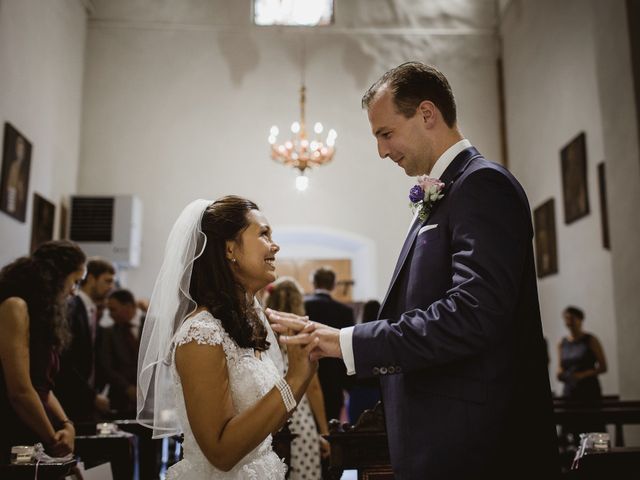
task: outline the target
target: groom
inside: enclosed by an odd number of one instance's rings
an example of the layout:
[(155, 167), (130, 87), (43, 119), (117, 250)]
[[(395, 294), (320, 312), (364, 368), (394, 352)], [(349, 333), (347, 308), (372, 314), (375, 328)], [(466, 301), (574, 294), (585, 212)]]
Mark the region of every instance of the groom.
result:
[(539, 310), (532, 246), (532, 230), (529, 205), (522, 187), (506, 169), (488, 161), (461, 135), (457, 126), (455, 101), (447, 79), (436, 68), (410, 61), (384, 74), (362, 97), (381, 158), (389, 158), (411, 176), (430, 175), (433, 179), (419, 179), (420, 188), (412, 189), (411, 195), (416, 211), (379, 314), (379, 320), (339, 330), (272, 312), (271, 321), (302, 333), (282, 339), (286, 343), (294, 343), (308, 334), (320, 339), (315, 355), (342, 357), (349, 373), (362, 377), (380, 377), (391, 460), (396, 479), (536, 478), (553, 478), (557, 471), (556, 437)]

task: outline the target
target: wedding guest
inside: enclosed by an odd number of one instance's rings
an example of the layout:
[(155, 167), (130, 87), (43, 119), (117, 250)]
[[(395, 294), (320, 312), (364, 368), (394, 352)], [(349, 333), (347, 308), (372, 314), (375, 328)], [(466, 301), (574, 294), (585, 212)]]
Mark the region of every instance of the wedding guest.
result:
[[(354, 325), (354, 318), (352, 309), (332, 298), (332, 293), (336, 284), (336, 274), (331, 268), (326, 266), (317, 269), (313, 274), (312, 279), (315, 293), (306, 297), (304, 307), (310, 320), (322, 323), (337, 328), (349, 327)], [(342, 361), (332, 358), (324, 358), (319, 361), (318, 375), (324, 396), (326, 415), (328, 419), (340, 419), (342, 409), (344, 405), (344, 392), (348, 389), (350, 382), (346, 370)]]
[[(564, 323), (569, 331), (569, 335), (562, 338), (558, 345), (559, 368), (557, 374), (558, 380), (564, 383), (563, 397), (585, 404), (596, 404), (601, 401), (602, 393), (598, 376), (607, 371), (607, 364), (604, 352), (600, 342), (596, 336), (583, 330), (584, 313), (580, 308), (573, 306), (567, 306), (563, 312)], [(604, 424), (596, 422), (582, 422), (569, 428), (573, 436), (573, 441), (577, 443), (579, 433), (593, 431), (606, 432)]]
[(59, 365), (60, 352), (70, 343), (70, 337), (65, 318), (67, 296), (72, 294), (85, 272), (85, 255), (75, 244), (65, 241), (51, 241), (41, 245), (28, 257), (21, 257), (3, 268), (0, 272), (0, 372), (0, 423), (2, 427), (0, 438), (0, 463), (8, 463), (12, 446), (42, 443), (51, 456), (64, 456), (74, 451), (75, 429), (53, 391), (54, 381)]
[(112, 326), (103, 329), (98, 350), (98, 357), (104, 376), (104, 382), (109, 385), (109, 398), (111, 406), (118, 418), (135, 418), (137, 371), (137, 364), (139, 345), (139, 326), (133, 322), (138, 313), (135, 298), (129, 290), (121, 289), (112, 292), (108, 297), (107, 304), (110, 315), (114, 322)]
[[(297, 436), (291, 443), (291, 468), (289, 476), (289, 480), (319, 480), (321, 476), (321, 456), (328, 457), (330, 453), (330, 447), (328, 442), (322, 435), (329, 435), (323, 396), (317, 373), (312, 379), (306, 392), (291, 418), (290, 431)], [(294, 279), (289, 277), (281, 277), (271, 285), (265, 307), (304, 316), (304, 301), (302, 289)], [(286, 346), (280, 345), (281, 349), (286, 359)], [(289, 363), (285, 359), (285, 375)]]
[(75, 421), (96, 421), (111, 410), (107, 396), (101, 393), (101, 382), (99, 365), (96, 360), (96, 349), (101, 330), (99, 326), (99, 306), (103, 304), (115, 283), (115, 267), (111, 262), (94, 256), (87, 261), (87, 273), (81, 284), (78, 295), (71, 299), (67, 316), (72, 336), (71, 344), (62, 356), (60, 372), (56, 387), (56, 393), (66, 408), (71, 419)]

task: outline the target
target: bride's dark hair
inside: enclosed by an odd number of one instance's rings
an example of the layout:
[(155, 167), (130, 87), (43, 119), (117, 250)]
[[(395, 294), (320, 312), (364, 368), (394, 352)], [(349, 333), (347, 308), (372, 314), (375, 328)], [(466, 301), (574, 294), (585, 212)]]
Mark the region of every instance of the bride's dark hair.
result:
[(241, 348), (253, 348), (263, 352), (269, 348), (266, 328), (255, 311), (252, 298), (248, 299), (242, 286), (236, 282), (226, 255), (226, 242), (230, 240), (240, 241), (240, 234), (250, 225), (246, 215), (252, 210), (259, 210), (258, 206), (252, 201), (236, 196), (226, 196), (214, 202), (206, 208), (201, 221), (201, 229), (208, 239), (203, 253), (194, 263), (190, 283), (190, 295), (198, 305), (206, 307), (214, 317), (220, 319), (225, 330)]

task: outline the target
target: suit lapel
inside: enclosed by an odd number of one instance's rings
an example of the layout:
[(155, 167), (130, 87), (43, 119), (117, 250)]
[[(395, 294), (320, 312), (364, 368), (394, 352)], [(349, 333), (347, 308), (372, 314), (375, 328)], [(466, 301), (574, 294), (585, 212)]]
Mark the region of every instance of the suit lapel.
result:
[[(474, 147), (469, 147), (458, 154), (445, 170), (440, 180), (446, 185), (444, 191), (445, 197), (452, 184), (464, 171), (475, 158), (482, 157)], [(402, 269), (415, 241), (418, 232), (423, 223), (419, 219), (418, 215), (415, 215), (413, 224), (409, 230), (398, 259), (390, 284), (380, 308), (378, 318), (382, 314), (384, 307)], [(440, 201), (434, 205), (429, 216), (431, 216), (440, 204)]]
[(416, 237), (419, 228), (422, 223), (417, 215), (416, 215), (406, 237), (394, 270), (390, 284), (380, 308), (379, 315), (381, 314), (386, 302), (399, 274)]

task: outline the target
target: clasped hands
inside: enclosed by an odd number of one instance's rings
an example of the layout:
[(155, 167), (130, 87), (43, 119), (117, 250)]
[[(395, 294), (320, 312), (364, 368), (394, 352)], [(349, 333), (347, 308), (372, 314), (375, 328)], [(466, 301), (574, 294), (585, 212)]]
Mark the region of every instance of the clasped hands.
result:
[(286, 345), (307, 345), (312, 342), (316, 342), (316, 346), (310, 351), (310, 359), (313, 361), (326, 357), (342, 358), (342, 354), (340, 346), (340, 330), (323, 324), (318, 322), (312, 322), (305, 315), (304, 317), (289, 313), (272, 310), (267, 308), (266, 314), (274, 331), (280, 334), (279, 342)]

